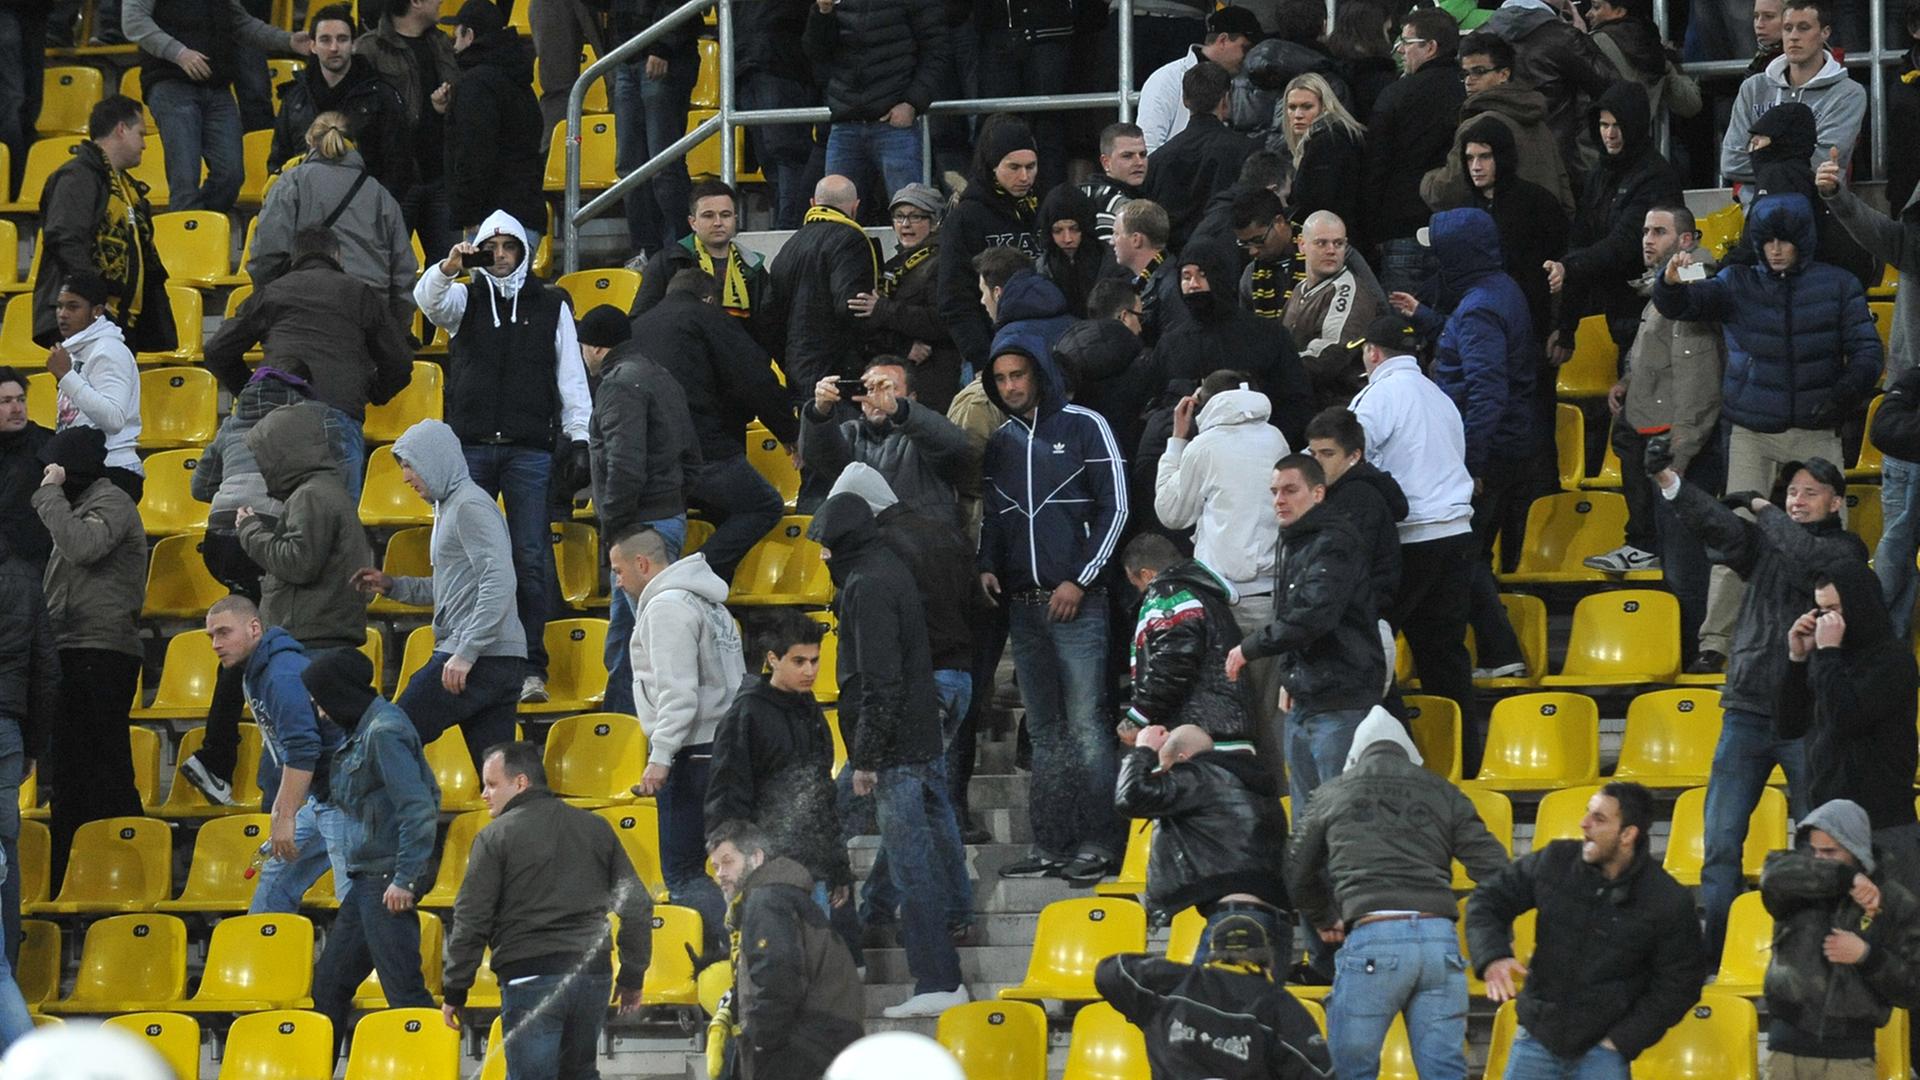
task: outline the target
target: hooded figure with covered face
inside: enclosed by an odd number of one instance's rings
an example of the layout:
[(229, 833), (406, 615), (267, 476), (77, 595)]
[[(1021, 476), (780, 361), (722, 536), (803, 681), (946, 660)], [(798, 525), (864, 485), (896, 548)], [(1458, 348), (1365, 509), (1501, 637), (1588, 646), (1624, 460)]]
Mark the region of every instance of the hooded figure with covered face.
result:
[[(1798, 102), (1785, 102), (1774, 106), (1754, 121), (1750, 136), (1755, 148), (1749, 153), (1755, 180), (1742, 191), (1751, 194), (1749, 202), (1770, 195), (1797, 194), (1805, 196), (1812, 207), (1817, 238), (1816, 259), (1847, 270), (1869, 288), (1878, 283), (1881, 269), (1878, 257), (1866, 249), (1846, 228), (1839, 227), (1825, 202), (1818, 195), (1814, 167), (1809, 163), (1817, 144), (1816, 115), (1808, 105)], [(1762, 253), (1744, 236), (1729, 251), (1725, 260), (1729, 265), (1763, 263)]]

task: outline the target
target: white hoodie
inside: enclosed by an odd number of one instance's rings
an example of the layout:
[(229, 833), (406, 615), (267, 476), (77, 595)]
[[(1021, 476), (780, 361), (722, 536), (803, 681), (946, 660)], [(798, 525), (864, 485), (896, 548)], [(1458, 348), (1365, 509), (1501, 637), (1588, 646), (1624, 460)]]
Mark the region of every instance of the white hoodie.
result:
[(668, 565), (644, 587), (636, 603), (636, 625), (629, 644), (636, 713), (649, 739), (649, 764), (672, 765), (675, 754), (685, 747), (711, 743), (746, 674), (741, 638), (724, 603), (729, 586), (710, 569), (703, 554), (697, 552)]
[(140, 380), (134, 356), (125, 344), (121, 328), (102, 315), (81, 331), (60, 343), (72, 359), (72, 368), (58, 383), (56, 432), (77, 426), (92, 426), (105, 432), (106, 466), (126, 469), (140, 476), (146, 475), (135, 448), (141, 431)]
[(1405, 726), (1383, 707), (1376, 705), (1371, 708), (1367, 715), (1354, 731), (1344, 768), (1353, 768), (1367, 748), (1378, 742), (1387, 741), (1403, 747), (1413, 765), (1424, 765), (1423, 757), (1407, 732)]
[(1195, 528), (1195, 557), (1226, 580), (1237, 596), (1271, 594), (1279, 531), (1269, 488), (1273, 464), (1290, 451), (1285, 437), (1267, 421), (1272, 410), (1267, 396), (1244, 386), (1220, 392), (1207, 401), (1196, 418), (1197, 436), (1191, 440), (1170, 437), (1156, 475), (1154, 508), (1163, 525), (1175, 529)]

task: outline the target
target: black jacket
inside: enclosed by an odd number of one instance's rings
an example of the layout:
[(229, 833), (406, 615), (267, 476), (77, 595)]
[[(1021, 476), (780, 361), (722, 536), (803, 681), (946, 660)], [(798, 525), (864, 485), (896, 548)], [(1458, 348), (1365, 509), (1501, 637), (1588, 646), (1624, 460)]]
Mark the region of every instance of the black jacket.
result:
[(319, 63), (309, 63), (300, 75), (281, 87), (281, 100), (268, 159), (269, 172), (277, 171), (290, 159), (307, 153), (306, 132), (321, 113), (338, 110), (348, 118), (348, 132), (360, 152), (368, 173), (397, 198), (404, 198), (416, 175), (405, 101), (398, 90), (378, 75), (369, 61), (353, 62), (338, 85), (328, 87)]
[(1901, 374), (1889, 387), (1878, 409), (1869, 436), (1884, 454), (1908, 461), (1920, 461), (1920, 367), (1914, 367)]
[[(100, 273), (113, 289), (107, 313), (126, 332), (126, 346), (135, 353), (172, 350), (178, 346), (177, 332), (165, 286), (168, 274), (154, 245), (152, 214), (146, 183), (123, 174), (138, 203), (131, 222), (106, 222), (112, 171), (98, 144), (89, 140), (80, 142), (70, 158), (48, 176), (40, 194), (41, 255), (33, 290), (33, 341), (48, 348), (59, 340), (55, 315), (60, 284), (76, 269)], [(141, 283), (138, 318), (129, 313), (128, 296), (136, 279)]]
[(1460, 108), (1467, 95), (1452, 56), (1437, 56), (1415, 71), (1382, 90), (1369, 122), (1362, 204), (1366, 207), (1361, 232), (1376, 241), (1413, 237), (1427, 222), (1431, 212), (1419, 193), (1420, 181), (1428, 171), (1445, 166), (1452, 147)]
[(812, 894), (814, 881), (808, 871), (792, 858), (772, 856), (747, 877), (738, 900), (727, 914), (728, 935), (734, 942), (735, 1013), (740, 1026), (740, 1067), (743, 1080), (817, 1080), (840, 1052), (863, 1034), (864, 988), (851, 956)]
[(899, 249), (880, 267), (880, 291), (870, 318), (869, 354), (906, 357), (916, 341), (929, 345), (932, 355), (912, 368), (916, 400), (944, 415), (960, 385), (961, 357), (940, 314), (938, 287), (940, 235), (936, 234), (914, 251)]
[(839, 620), (838, 680), (841, 688), (840, 720), (851, 763), (856, 769), (871, 770), (932, 760), (942, 752), (942, 722), (934, 681), (924, 606), (911, 571), (883, 539), (866, 503), (857, 495), (842, 493), (826, 500), (813, 517), (808, 536), (833, 553), (827, 565), (837, 591), (834, 608)]
[(1377, 615), (1383, 619), (1394, 608), (1401, 582), (1402, 571), (1397, 523), (1407, 516), (1409, 505), (1402, 489), (1392, 476), (1363, 460), (1354, 465), (1327, 489), (1324, 506), (1348, 519), (1363, 544)]
[(461, 71), (445, 116), (446, 195), (453, 226), (466, 230), (478, 225), (494, 210), (505, 210), (532, 231), (543, 231), (546, 218), (541, 151), (544, 123), (532, 88), (532, 46), (509, 28), (476, 41), (456, 57)]
[(1187, 126), (1155, 151), (1145, 186), (1147, 197), (1165, 208), (1171, 227), (1170, 250), (1183, 250), (1213, 195), (1235, 184), (1246, 157), (1258, 148), (1254, 142), (1230, 128), (1212, 114), (1196, 113), (1190, 117)]
[(1864, 563), (1843, 556), (1818, 569), (1832, 578), (1845, 612), (1846, 632), (1840, 648), (1815, 648), (1805, 661), (1787, 664), (1773, 725), (1781, 738), (1804, 738), (1809, 777), (1807, 805), (1816, 807), (1838, 798), (1850, 799), (1864, 808), (1875, 831), (1915, 823), (1913, 783), (1919, 753), (1914, 736), (1916, 689), (1920, 682), (1911, 648), (1895, 638), (1875, 573)]
[[(668, 245), (649, 257), (642, 270), (641, 285), (629, 310), (630, 316), (636, 318), (648, 312), (665, 297), (668, 286), (679, 271), (700, 266), (692, 247), (699, 241), (690, 235), (680, 242)], [(746, 286), (748, 310), (745, 322), (749, 331), (762, 346), (771, 350), (779, 348), (784, 338), (784, 327), (774, 327), (769, 311), (772, 306), (770, 275), (764, 260), (757, 255), (741, 250), (742, 276)]]
[[(1068, 311), (1076, 318), (1085, 318), (1088, 297), (1096, 283), (1113, 272), (1116, 265), (1109, 244), (1097, 237), (1096, 209), (1092, 200), (1079, 188), (1063, 182), (1049, 192), (1039, 207), (1036, 232), (1043, 253), (1036, 268), (1058, 287), (1067, 300)], [(1054, 244), (1051, 232), (1054, 223), (1070, 219), (1080, 226), (1080, 247), (1069, 255)]]
[(773, 263), (771, 273), (773, 301), (769, 334), (785, 336), (779, 359), (790, 390), (810, 396), (815, 382), (829, 375), (851, 377), (860, 373), (866, 353), (867, 321), (856, 316), (846, 305), (855, 295), (877, 291), (879, 258), (872, 240), (849, 219), (837, 215), (831, 220), (809, 220), (785, 242)]
[(1398, 64), (1390, 56), (1370, 55), (1369, 56), (1335, 57), (1350, 92), (1350, 98), (1344, 98), (1357, 121), (1370, 128), (1379, 98), (1387, 89), (1398, 81), (1401, 75)]
[(1131, 458), (1139, 444), (1143, 411), (1159, 390), (1146, 346), (1126, 324), (1116, 319), (1082, 320), (1073, 323), (1053, 346), (1053, 355), (1073, 401), (1102, 415), (1112, 430), (1123, 453)]
[(745, 453), (744, 432), (748, 422), (757, 417), (785, 446), (795, 445), (798, 427), (785, 390), (774, 376), (768, 355), (753, 340), (739, 320), (689, 294), (670, 294), (652, 309), (633, 320), (632, 338), (680, 383), (702, 457), (707, 462), (722, 462)]
[[(1570, 329), (1579, 314), (1598, 311), (1623, 327), (1636, 326), (1647, 301), (1632, 285), (1645, 271), (1641, 242), (1646, 212), (1654, 206), (1679, 204), (1683, 196), (1679, 179), (1652, 142), (1652, 119), (1646, 92), (1637, 82), (1616, 82), (1588, 111), (1589, 127), (1598, 143), (1599, 113), (1610, 112), (1622, 127), (1624, 146), (1619, 155), (1603, 155), (1586, 177), (1570, 236), (1571, 249), (1565, 259), (1567, 292), (1577, 298), (1585, 294), (1584, 303), (1563, 304), (1561, 327)], [(1632, 344), (1632, 334), (1615, 340), (1623, 351)]]
[(29, 759), (44, 758), (53, 721), (59, 716), (58, 688), (60, 672), (56, 647), (41, 588), (41, 568), (18, 555), (0, 552), (0, 716), (14, 721), (19, 726), (24, 755)]
[(809, 15), (817, 7), (813, 0), (763, 0), (742, 6), (734, 21), (736, 36), (736, 76), (743, 79), (750, 74), (765, 73), (803, 84), (813, 84), (814, 78), (805, 51), (800, 47)]
[[(654, 24), (678, 6), (667, 0), (603, 0), (591, 6), (607, 10), (607, 41), (610, 48), (623, 43)], [(698, 43), (702, 28), (698, 21), (684, 20), (641, 50), (640, 55), (646, 57), (659, 57), (671, 65), (685, 63), (688, 70), (696, 70), (699, 62)], [(741, 22), (749, 21), (744, 9)]]
[(640, 343), (629, 340), (608, 353), (594, 401), (588, 433), (593, 499), (604, 537), (620, 536), (629, 526), (686, 513), (688, 489), (703, 459), (683, 388), (667, 370), (647, 356)]
[(881, 511), (875, 518), (881, 537), (907, 567), (919, 589), (925, 613), (931, 663), (934, 670), (971, 670), (973, 643), (971, 631), (981, 595), (978, 578), (972, 568), (975, 551), (955, 522), (951, 513), (931, 514), (898, 502)]
[(815, 8), (808, 12), (803, 39), (805, 53), (822, 85), (825, 102), (835, 122), (878, 122), (899, 102), (909, 103), (917, 113), (923, 113), (939, 91), (941, 74), (946, 67), (948, 44), (944, 14), (939, 5), (921, 0), (841, 0), (828, 15)]
[(1495, 219), (1505, 266), (1524, 294), (1535, 335), (1543, 345), (1548, 331), (1555, 326), (1554, 302), (1543, 267), (1544, 261), (1565, 259), (1570, 235), (1571, 221), (1560, 203), (1549, 190), (1519, 178), (1518, 153), (1507, 125), (1488, 117), (1471, 123), (1460, 140), (1459, 158), (1464, 162), (1464, 147), (1467, 142), (1482, 142), (1492, 148), (1497, 170), (1494, 196), (1487, 200), (1478, 188), (1459, 203), (1437, 206), (1435, 210), (1472, 206), (1486, 211)]
[(1282, 875), (1289, 825), (1268, 765), (1246, 750), (1209, 750), (1160, 771), (1157, 752), (1137, 746), (1122, 756), (1115, 792), (1115, 810), (1124, 817), (1149, 818), (1156, 822), (1147, 869), (1147, 898), (1151, 907), (1171, 914), (1197, 905), (1205, 915), (1219, 898), (1234, 893), (1249, 893), (1283, 911), (1290, 907)]
[(804, 864), (816, 879), (836, 888), (853, 882), (836, 806), (832, 771), (834, 755), (831, 733), (821, 708), (811, 693), (792, 693), (776, 689), (763, 674), (748, 673), (713, 738), (711, 771), (704, 803), (705, 821), (715, 824), (731, 820), (754, 821), (768, 832), (773, 849)]
[(1517, 1005), (1518, 1020), (1533, 1038), (1562, 1059), (1577, 1058), (1606, 1038), (1629, 1062), (1656, 1042), (1696, 1004), (1706, 973), (1704, 949), (1691, 895), (1642, 849), (1619, 878), (1610, 879), (1583, 859), (1581, 840), (1557, 840), (1477, 882), (1467, 907), (1467, 939), (1475, 971), (1482, 974), (1496, 960), (1512, 957), (1511, 925), (1524, 911), (1538, 910), (1536, 945)]
[(1293, 220), (1303, 222), (1307, 215), (1319, 210), (1329, 210), (1340, 216), (1343, 222), (1361, 223), (1364, 191), (1364, 147), (1361, 139), (1330, 120), (1324, 119), (1316, 123), (1302, 149), (1293, 181), (1289, 214)]
[(1366, 709), (1379, 704), (1386, 675), (1365, 553), (1366, 545), (1345, 517), (1324, 512), (1324, 508), (1307, 513), (1281, 529), (1281, 549), (1276, 571), (1276, 620), (1252, 635), (1241, 646), (1246, 659), (1280, 656), (1281, 682), (1293, 699), (1295, 709), (1309, 713), (1345, 709)]
[(1248, 1080), (1328, 1080), (1333, 1074), (1327, 1045), (1314, 1020), (1291, 994), (1266, 976), (1212, 964), (1194, 966), (1142, 954), (1122, 954), (1101, 959), (1095, 970), (1095, 986), (1103, 998), (1143, 1032), (1152, 1077), (1227, 1077)]
[[(1891, 1008), (1920, 1006), (1920, 965), (1913, 960), (1920, 951), (1920, 905), (1883, 862), (1868, 876), (1881, 890), (1880, 911), (1869, 917), (1851, 897), (1853, 879), (1861, 870), (1848, 862), (1817, 858), (1804, 849), (1769, 854), (1759, 882), (1762, 902), (1773, 919), (1773, 955), (1765, 976), (1765, 996), (1769, 1014), (1769, 1045), (1774, 1053), (1833, 1052), (1851, 1044), (1850, 1058), (1872, 1055), (1876, 1031), (1888, 1022)], [(1868, 955), (1857, 965), (1837, 965), (1825, 959), (1823, 942), (1835, 928), (1854, 932), (1867, 941)]]
[(973, 175), (957, 204), (948, 212), (940, 232), (941, 245), (938, 260), (938, 311), (963, 359), (978, 371), (985, 371), (994, 334), (992, 324), (980, 302), (978, 277), (971, 260), (990, 246), (1014, 246), (1037, 262), (1042, 254), (1036, 234), (1035, 202), (1031, 199), (1018, 199), (999, 189), (990, 176)]
[(19, 432), (0, 435), (0, 539), (14, 556), (43, 567), (51, 551), (51, 538), (43, 522), (30, 504), (31, 495), (39, 487), (46, 466), (39, 453), (54, 433), (30, 421)]
[(1617, 77), (1612, 65), (1587, 36), (1553, 12), (1537, 7), (1502, 7), (1481, 28), (1504, 38), (1515, 46), (1516, 58), (1512, 80), (1537, 90), (1546, 98), (1548, 109), (1547, 121), (1560, 143), (1563, 160), (1579, 161), (1578, 142), (1586, 103), (1602, 95)]
[(1143, 727), (1156, 724), (1171, 728), (1191, 723), (1206, 730), (1216, 741), (1242, 741), (1254, 738), (1253, 706), (1248, 680), (1228, 681), (1223, 667), (1228, 653), (1243, 637), (1234, 616), (1226, 587), (1210, 569), (1195, 560), (1182, 560), (1161, 571), (1145, 589), (1131, 644), (1131, 705), (1127, 714)]
[(845, 419), (844, 407), (823, 418), (811, 402), (801, 408), (801, 452), (803, 465), (830, 480), (838, 477), (850, 462), (861, 462), (880, 472), (902, 504), (949, 522), (959, 521), (956, 488), (979, 463), (967, 434), (935, 410), (914, 401), (900, 400), (894, 416), (875, 425), (860, 414)]

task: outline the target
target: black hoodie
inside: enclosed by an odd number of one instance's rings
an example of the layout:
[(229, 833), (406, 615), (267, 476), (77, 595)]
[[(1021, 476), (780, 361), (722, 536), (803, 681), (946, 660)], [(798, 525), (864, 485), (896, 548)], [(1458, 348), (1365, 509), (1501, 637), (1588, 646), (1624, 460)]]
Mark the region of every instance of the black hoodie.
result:
[(1078, 320), (1053, 345), (1053, 356), (1072, 401), (1103, 416), (1123, 451), (1130, 459), (1138, 445), (1144, 410), (1159, 389), (1145, 344), (1126, 324), (1115, 318)]
[(979, 371), (987, 368), (994, 330), (979, 300), (978, 276), (971, 261), (978, 254), (991, 246), (1013, 246), (1035, 261), (1041, 256), (1036, 230), (1035, 197), (1015, 197), (998, 186), (993, 170), (1005, 156), (1018, 150), (1035, 150), (1033, 137), (1025, 122), (1009, 117), (991, 120), (981, 132), (974, 164), (963, 193), (942, 224), (939, 257), (939, 311), (963, 360)]
[[(1620, 327), (1636, 326), (1646, 300), (1632, 285), (1645, 271), (1641, 242), (1646, 212), (1654, 206), (1682, 204), (1683, 192), (1678, 178), (1652, 142), (1652, 119), (1646, 91), (1638, 82), (1615, 82), (1588, 110), (1588, 127), (1597, 145), (1605, 146), (1598, 134), (1601, 112), (1611, 113), (1621, 126), (1624, 146), (1618, 155), (1603, 154), (1586, 178), (1565, 261), (1566, 287), (1575, 302), (1563, 304), (1562, 325), (1571, 326), (1574, 316), (1585, 311), (1600, 311)], [(1632, 344), (1631, 333), (1616, 341), (1623, 351)]]
[[(1474, 121), (1461, 135), (1458, 155), (1464, 176), (1467, 143), (1483, 143), (1491, 148), (1497, 167), (1493, 198), (1486, 198), (1480, 189), (1473, 189), (1467, 200), (1458, 204), (1486, 210), (1495, 220), (1507, 271), (1513, 277), (1526, 299), (1535, 334), (1542, 343), (1553, 325), (1553, 300), (1542, 263), (1566, 257), (1571, 224), (1559, 201), (1546, 189), (1520, 178), (1519, 155), (1508, 125), (1490, 117)], [(1454, 298), (1445, 298), (1441, 306), (1448, 307)]]
[(44, 525), (30, 505), (31, 494), (40, 485), (45, 463), (40, 457), (41, 450), (54, 433), (30, 420), (20, 431), (0, 434), (0, 538), (15, 557), (43, 566), (51, 549), (51, 539)]
[(1366, 547), (1376, 612), (1382, 619), (1394, 608), (1401, 581), (1402, 571), (1397, 523), (1405, 519), (1409, 511), (1409, 504), (1402, 489), (1392, 476), (1364, 460), (1353, 465), (1326, 490), (1325, 506), (1348, 519)]
[(841, 831), (834, 786), (832, 737), (820, 706), (812, 694), (780, 691), (763, 674), (749, 673), (714, 735), (711, 772), (704, 804), (705, 820), (712, 825), (731, 820), (754, 821), (769, 831), (773, 849), (800, 861), (817, 879), (835, 887), (853, 882)]
[[(1842, 268), (1860, 280), (1864, 289), (1877, 285), (1880, 274), (1880, 262), (1857, 243), (1849, 232), (1834, 221), (1830, 209), (1817, 192), (1810, 163), (1817, 144), (1817, 123), (1813, 111), (1801, 102), (1786, 102), (1769, 109), (1752, 123), (1750, 134), (1769, 137), (1769, 145), (1751, 154), (1755, 180), (1752, 186), (1754, 200), (1769, 194), (1797, 193), (1806, 197), (1813, 208), (1818, 245), (1816, 259)], [(1758, 265), (1761, 256), (1744, 235), (1729, 251), (1722, 265)]]
[(1914, 736), (1916, 689), (1920, 682), (1912, 650), (1894, 635), (1877, 576), (1866, 563), (1844, 555), (1829, 560), (1820, 570), (1832, 581), (1844, 613), (1845, 635), (1839, 648), (1815, 648), (1805, 662), (1788, 663), (1774, 717), (1775, 731), (1782, 738), (1805, 737), (1809, 776), (1808, 805), (1817, 806), (1841, 797), (1861, 804), (1876, 830), (1915, 823), (1913, 783), (1920, 751)]
[(454, 227), (468, 229), (477, 226), (494, 210), (504, 210), (530, 230), (543, 231), (546, 218), (541, 153), (544, 123), (532, 88), (532, 47), (511, 28), (481, 37), (456, 57), (461, 70), (445, 118), (447, 200)]
[[(1096, 211), (1093, 201), (1077, 187), (1064, 183), (1051, 190), (1040, 205), (1035, 230), (1042, 252), (1037, 269), (1058, 287), (1066, 299), (1069, 312), (1076, 318), (1086, 318), (1088, 298), (1094, 286), (1102, 277), (1117, 272), (1109, 243), (1096, 236)], [(1080, 226), (1080, 246), (1071, 256), (1058, 248), (1051, 237), (1054, 222), (1072, 220)]]

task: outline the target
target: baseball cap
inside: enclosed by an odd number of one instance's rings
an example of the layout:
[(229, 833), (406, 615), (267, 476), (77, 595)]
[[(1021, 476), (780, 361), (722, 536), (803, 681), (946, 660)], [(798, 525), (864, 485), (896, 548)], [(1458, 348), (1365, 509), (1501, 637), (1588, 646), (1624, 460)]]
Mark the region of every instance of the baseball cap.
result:
[(487, 33), (504, 29), (507, 25), (507, 16), (504, 11), (489, 0), (466, 0), (455, 15), (439, 19), (439, 26), (465, 26), (477, 33)]
[(1263, 32), (1259, 19), (1249, 8), (1229, 5), (1212, 12), (1206, 19), (1206, 28), (1209, 35), (1224, 33), (1238, 35), (1256, 42), (1262, 38)]
[(1218, 959), (1269, 966), (1273, 963), (1272, 942), (1265, 926), (1249, 915), (1234, 913), (1219, 918), (1212, 926), (1210, 948), (1211, 954)]
[(1396, 352), (1409, 353), (1418, 346), (1418, 335), (1407, 320), (1396, 314), (1376, 315), (1366, 326), (1364, 341)]
[(1828, 459), (1816, 456), (1800, 461), (1789, 461), (1782, 466), (1779, 473), (1779, 489), (1783, 494), (1786, 486), (1798, 472), (1804, 469), (1818, 482), (1828, 487), (1839, 495), (1844, 495), (1848, 489), (1841, 469)]
[(916, 182), (905, 185), (895, 192), (889, 204), (889, 209), (905, 204), (921, 210), (938, 219), (941, 215), (944, 208), (944, 202), (936, 189), (927, 184)]

